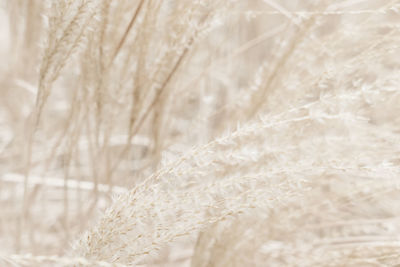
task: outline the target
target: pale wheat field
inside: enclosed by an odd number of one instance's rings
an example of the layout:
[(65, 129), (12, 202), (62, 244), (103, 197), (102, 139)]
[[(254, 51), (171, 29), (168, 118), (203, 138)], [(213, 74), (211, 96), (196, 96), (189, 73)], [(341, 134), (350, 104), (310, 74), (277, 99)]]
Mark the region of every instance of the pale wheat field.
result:
[(0, 0), (0, 266), (191, 266), (196, 267), (245, 266), (400, 266), (400, 1), (377, 0), (78, 0)]

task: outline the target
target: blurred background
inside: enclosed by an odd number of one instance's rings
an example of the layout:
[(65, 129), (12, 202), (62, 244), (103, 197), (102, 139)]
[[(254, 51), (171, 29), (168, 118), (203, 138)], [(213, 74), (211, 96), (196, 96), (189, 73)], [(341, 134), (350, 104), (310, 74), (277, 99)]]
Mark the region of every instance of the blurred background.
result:
[[(263, 115), (279, 114), (299, 105), (327, 98), (326, 110), (352, 111), (353, 116), (363, 116), (392, 135), (390, 140), (398, 140), (399, 104), (398, 88), (400, 4), (396, 1), (351, 0), (347, 1), (240, 0), (210, 1), (106, 1), (61, 1), (0, 0), (0, 254), (66, 255), (79, 234), (96, 222), (115, 196), (125, 192), (169, 162), (176, 160), (194, 146), (205, 144), (226, 133)], [(230, 266), (204, 254), (204, 250), (217, 252), (236, 233), (252, 223), (261, 229), (267, 228), (278, 237), (296, 238), (287, 230), (300, 226), (294, 220), (287, 229), (269, 228), (251, 216), (226, 232), (216, 226), (197, 237), (182, 240), (161, 252), (154, 264), (189, 265), (192, 257), (215, 263), (207, 266)], [(398, 234), (398, 193), (391, 191), (371, 202), (356, 203), (349, 213), (360, 212), (359, 220), (375, 219), (373, 232)], [(317, 134), (327, 131), (343, 136), (348, 133), (341, 128), (329, 125), (322, 129), (312, 128)], [(341, 194), (350, 198), (354, 197), (343, 181)], [(332, 212), (329, 222), (338, 216), (345, 220), (348, 215)], [(322, 201), (325, 188), (313, 197)], [(389, 226), (379, 226), (387, 220), (392, 221)], [(277, 224), (285, 215), (276, 215)], [(394, 155), (390, 163), (397, 164)]]

